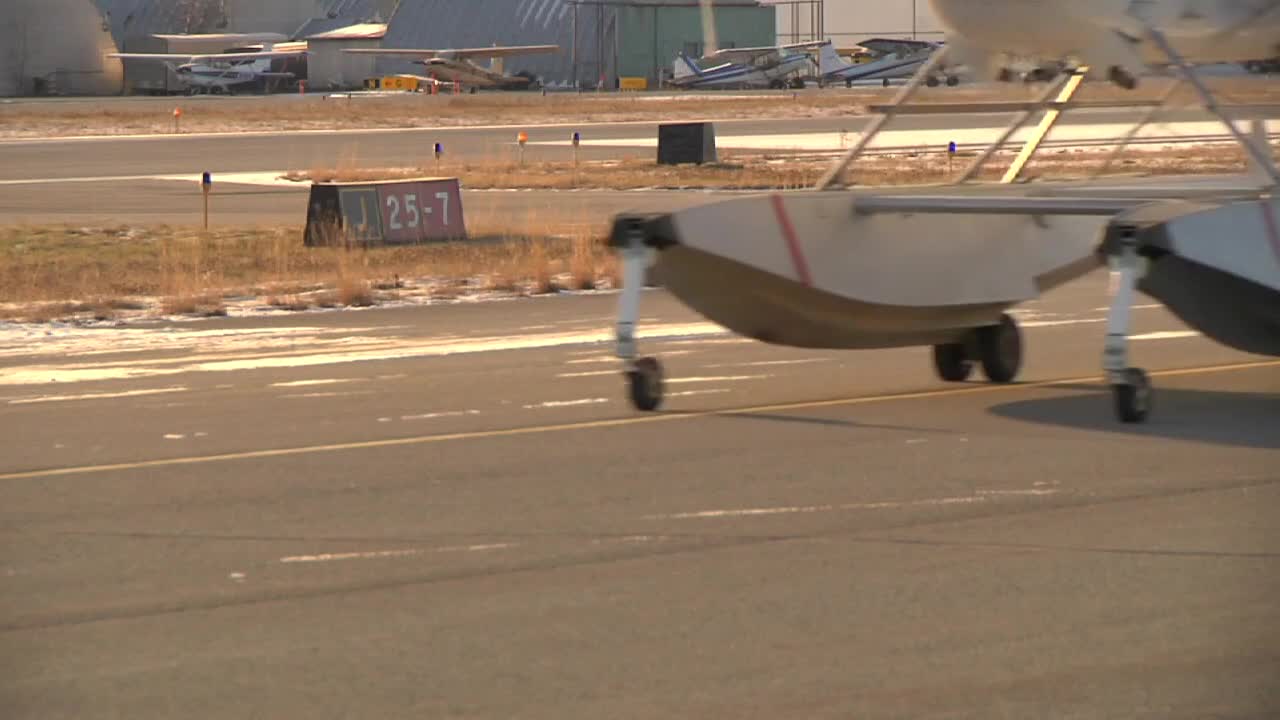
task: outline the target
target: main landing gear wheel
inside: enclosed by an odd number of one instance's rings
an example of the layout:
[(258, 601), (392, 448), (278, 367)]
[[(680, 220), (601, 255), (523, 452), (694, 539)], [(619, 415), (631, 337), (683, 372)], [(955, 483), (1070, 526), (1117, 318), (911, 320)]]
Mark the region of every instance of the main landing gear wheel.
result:
[(1117, 416), (1123, 423), (1140, 423), (1146, 420), (1150, 412), (1152, 392), (1150, 381), (1145, 372), (1138, 368), (1127, 368), (1122, 375), (1122, 382), (1111, 385)]
[(979, 355), (984, 373), (991, 382), (1000, 383), (1011, 383), (1020, 371), (1022, 360), (1022, 344), (1020, 331), (1014, 319), (1007, 314), (1002, 314), (999, 324), (976, 329), (976, 333)]
[(969, 378), (973, 369), (973, 363), (969, 358), (964, 344), (960, 343), (935, 345), (933, 349), (934, 362), (937, 373), (942, 380), (949, 382), (963, 382)]
[(660, 362), (656, 358), (650, 357), (644, 357), (636, 361), (634, 367), (627, 372), (630, 397), (634, 406), (640, 411), (652, 411), (657, 409), (662, 403), (664, 392), (664, 380), (663, 369)]

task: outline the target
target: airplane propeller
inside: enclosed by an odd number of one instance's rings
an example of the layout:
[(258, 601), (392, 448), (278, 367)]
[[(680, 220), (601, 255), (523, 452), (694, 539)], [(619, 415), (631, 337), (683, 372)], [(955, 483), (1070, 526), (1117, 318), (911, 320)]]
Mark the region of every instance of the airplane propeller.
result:
[(714, 23), (714, 0), (700, 0), (702, 15), (702, 23), (704, 42), (703, 58), (712, 55), (718, 51), (718, 40), (716, 30)]

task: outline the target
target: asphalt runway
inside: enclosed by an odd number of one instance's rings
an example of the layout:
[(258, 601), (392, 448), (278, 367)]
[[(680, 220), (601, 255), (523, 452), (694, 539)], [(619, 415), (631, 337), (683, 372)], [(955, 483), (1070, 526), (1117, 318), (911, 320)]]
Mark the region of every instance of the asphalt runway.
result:
[[(516, 126), (472, 128), (280, 133), (0, 141), (0, 224), (79, 222), (89, 224), (150, 223), (189, 225), (200, 223), (203, 203), (198, 180), (205, 169), (215, 178), (210, 220), (213, 225), (283, 225), (304, 223), (308, 186), (287, 187), (268, 183), (280, 173), (323, 167), (431, 166), (434, 142), (444, 142), (448, 160), (481, 161), (514, 158)], [(596, 220), (624, 210), (642, 211), (675, 209), (707, 200), (705, 192), (467, 192), (463, 200), (472, 216), (522, 215), (554, 206), (558, 212)], [(805, 138), (830, 138), (830, 133), (856, 133), (871, 120), (861, 117), (784, 120), (716, 120), (718, 136), (754, 147), (783, 135), (805, 145)], [(584, 159), (613, 159), (651, 156), (657, 122), (582, 124), (587, 140), (581, 150)], [(900, 117), (892, 126), (905, 137), (947, 130), (977, 134), (1006, 122), (1003, 114)], [(570, 125), (529, 126), (528, 161), (569, 160), (572, 150), (559, 145), (571, 131)], [(1098, 109), (1064, 117), (1066, 131), (1134, 120), (1136, 110)], [(1205, 116), (1197, 111), (1172, 111), (1163, 118), (1168, 122), (1200, 122)], [(249, 179), (235, 174), (258, 173), (263, 177)], [(441, 172), (448, 176), (447, 160)]]
[(1135, 310), (1134, 361), (1155, 372), (1155, 414), (1146, 426), (1117, 425), (1099, 375), (1107, 276), (1098, 272), (1021, 309), (1029, 352), (1023, 381), (1010, 387), (936, 382), (926, 349), (833, 353), (771, 347), (718, 333), (657, 289), (642, 298), (642, 348), (667, 362), (672, 394), (663, 412), (644, 416), (629, 409), (608, 340), (615, 295), (603, 294), (143, 325), (123, 329), (7, 328), (0, 333), (0, 583), (0, 704), (8, 718), (295, 717), (565, 717), (1262, 718), (1280, 713), (1280, 421), (1280, 363), (1233, 352), (1197, 336), (1154, 305)]
[[(0, 141), (0, 182), (142, 176), (233, 172), (307, 170), (317, 167), (333, 167), (344, 162), (368, 167), (401, 166), (415, 162), (431, 166), (435, 142), (443, 143), (447, 158), (471, 161), (514, 159), (520, 130), (528, 131), (527, 160), (570, 160), (571, 148), (547, 143), (565, 143), (576, 128), (583, 134), (583, 159), (612, 159), (653, 156), (648, 144), (657, 136), (658, 122), (597, 123), (586, 121), (575, 124), (419, 129), (254, 132), (196, 135), (171, 135)], [(770, 136), (782, 133), (803, 134), (857, 133), (875, 119), (870, 115), (831, 118), (715, 120), (717, 136)], [(903, 116), (894, 121), (893, 130), (905, 132), (990, 130), (991, 140), (1007, 122), (1009, 114), (979, 114)], [(1062, 128), (1137, 121), (1142, 109), (1090, 110), (1064, 116)], [(1163, 123), (1200, 122), (1208, 117), (1202, 111), (1176, 110), (1162, 116)], [(605, 141), (634, 141), (617, 145), (593, 145)]]

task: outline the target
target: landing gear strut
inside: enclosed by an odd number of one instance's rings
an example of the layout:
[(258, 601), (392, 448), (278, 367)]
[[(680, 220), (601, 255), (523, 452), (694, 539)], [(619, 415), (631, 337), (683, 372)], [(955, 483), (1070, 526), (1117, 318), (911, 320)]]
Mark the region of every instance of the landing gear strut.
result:
[(637, 358), (636, 335), (640, 295), (644, 285), (647, 256), (643, 230), (634, 226), (628, 233), (626, 246), (621, 250), (623, 286), (620, 294), (616, 335), (616, 355), (624, 361), (624, 374), (627, 380), (630, 400), (636, 409), (648, 412), (659, 408), (663, 400), (665, 388), (663, 367), (656, 358), (646, 357)]
[(1146, 421), (1151, 408), (1152, 387), (1146, 373), (1141, 369), (1128, 366), (1128, 336), (1131, 308), (1138, 277), (1140, 258), (1137, 251), (1136, 231), (1132, 228), (1123, 228), (1119, 235), (1119, 251), (1113, 258), (1113, 270), (1119, 272), (1108, 316), (1106, 337), (1103, 355), (1103, 366), (1112, 391), (1116, 413), (1119, 420), (1125, 423), (1138, 423)]

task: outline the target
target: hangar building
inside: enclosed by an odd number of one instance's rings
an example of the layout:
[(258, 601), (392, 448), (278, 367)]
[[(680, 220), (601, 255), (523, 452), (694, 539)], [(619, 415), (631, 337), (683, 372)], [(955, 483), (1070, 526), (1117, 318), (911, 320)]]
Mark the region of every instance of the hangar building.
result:
[(128, 74), (120, 60), (104, 57), (111, 52), (187, 52), (191, 41), (156, 36), (195, 34), (224, 35), (244, 43), (244, 32), (259, 36), (293, 38), (303, 31), (312, 34), (391, 16), (397, 0), (0, 0), (4, 22), (0, 24), (0, 96), (47, 94), (82, 95), (111, 95), (132, 92), (132, 76), (138, 74), (141, 90), (166, 89), (165, 71), (130, 65)]
[[(383, 40), (384, 48), (441, 48), (504, 45), (559, 44), (560, 54), (507, 58), (504, 68), (509, 72), (529, 72), (549, 87), (617, 88), (621, 78), (644, 78), (648, 87), (653, 88), (664, 74), (668, 74), (678, 51), (700, 55), (702, 48), (701, 18), (697, 1), (690, 0), (425, 0), (400, 0)], [(718, 38), (722, 47), (768, 46), (776, 43), (777, 9), (754, 0), (714, 0)], [(377, 74), (413, 73), (422, 69), (407, 59), (383, 57), (376, 62)]]

